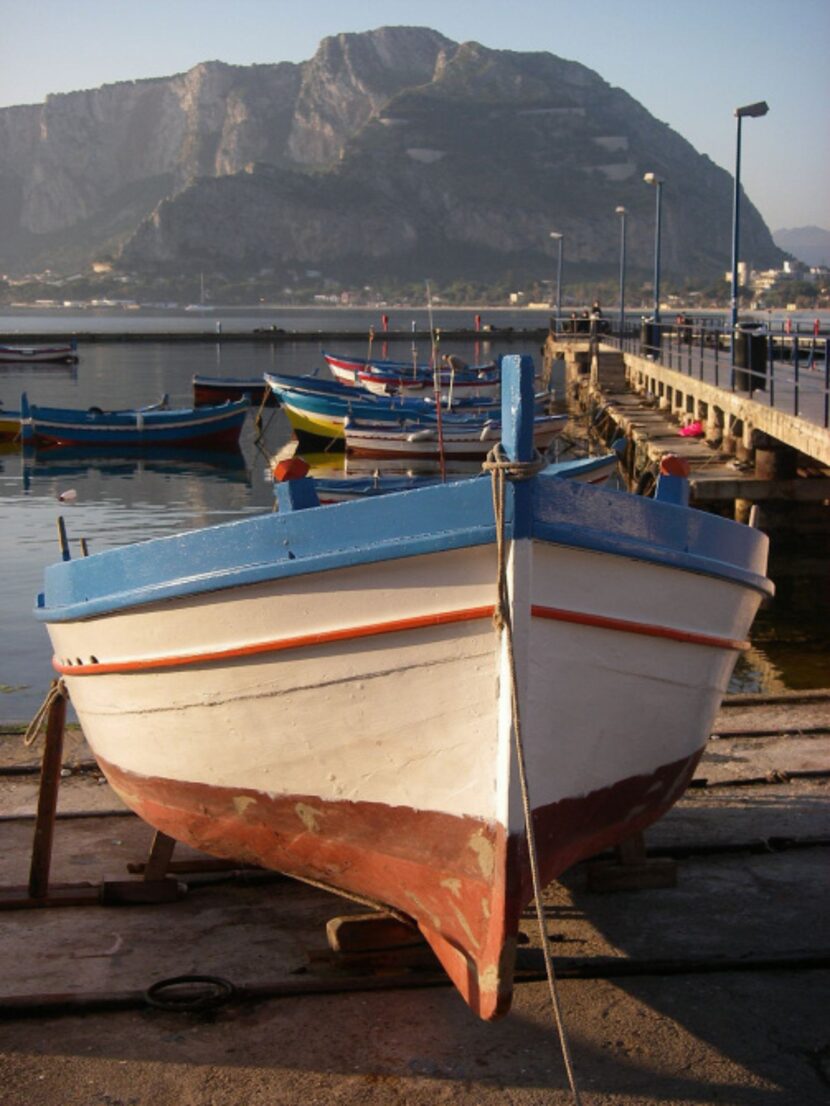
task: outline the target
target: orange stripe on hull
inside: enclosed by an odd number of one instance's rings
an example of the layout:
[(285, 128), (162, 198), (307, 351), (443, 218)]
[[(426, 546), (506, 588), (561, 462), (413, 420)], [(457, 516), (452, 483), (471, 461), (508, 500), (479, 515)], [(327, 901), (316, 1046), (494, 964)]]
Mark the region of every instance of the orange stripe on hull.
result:
[(533, 617), (565, 622), (592, 627), (656, 637), (684, 643), (737, 651), (746, 651), (750, 646), (750, 642), (709, 635), (657, 625), (637, 622), (616, 618), (536, 605), (531, 605), (531, 613)]
[(119, 662), (67, 665), (54, 657), (52, 666), (63, 675), (94, 675), (148, 671), (161, 668), (180, 667), (211, 663), (309, 647), (455, 623), (459, 623), (492, 617), (494, 608), (489, 606), (443, 612), (357, 627), (352, 627), (257, 643), (223, 650)]
[[(170, 668), (194, 666), (347, 641), (456, 623), (468, 622), (492, 617), (495, 608), (488, 605), (479, 607), (412, 617), (358, 627), (352, 627), (263, 642), (221, 650), (122, 661), (69, 664), (58, 658), (53, 658), (53, 668), (63, 675), (80, 676), (135, 673)], [(532, 617), (655, 637), (687, 644), (738, 651), (749, 649), (748, 642), (604, 616), (536, 605), (531, 605)]]

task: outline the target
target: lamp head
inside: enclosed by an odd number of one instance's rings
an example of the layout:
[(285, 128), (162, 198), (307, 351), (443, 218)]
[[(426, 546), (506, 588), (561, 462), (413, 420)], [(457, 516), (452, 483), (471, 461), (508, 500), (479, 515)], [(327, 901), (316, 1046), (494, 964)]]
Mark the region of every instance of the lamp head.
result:
[(664, 183), (664, 179), (653, 172), (647, 172), (643, 178), (646, 183), (653, 185), (660, 185)]
[(617, 206), (615, 209), (615, 214), (622, 215), (627, 214), (627, 209), (623, 206)]
[(769, 110), (766, 100), (736, 108), (733, 114), (737, 117), (761, 117), (767, 114)]
[(550, 232), (550, 237), (555, 240), (560, 240), (563, 238), (563, 234), (559, 232)]

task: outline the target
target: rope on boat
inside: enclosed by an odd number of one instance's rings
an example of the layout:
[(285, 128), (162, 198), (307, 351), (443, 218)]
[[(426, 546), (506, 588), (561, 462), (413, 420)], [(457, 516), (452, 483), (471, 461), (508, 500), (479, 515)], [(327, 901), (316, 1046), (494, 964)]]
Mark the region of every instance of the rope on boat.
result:
[(494, 619), (495, 628), (505, 633), (510, 679), (511, 711), (517, 759), (534, 900), (548, 984), (563, 1060), (575, 1106), (582, 1106), (572, 1063), (569, 1043), (559, 1000), (556, 978), (542, 904), (542, 891), (523, 745), (508, 584), (506, 568), (505, 515), (505, 480), (522, 480), (531, 478), (547, 464), (537, 450), (533, 459), (527, 462), (513, 461), (506, 457), (500, 442), (488, 455), (483, 468), (491, 473), (494, 511), (496, 524), (497, 568), (497, 598)]
[(254, 418), (254, 425), (258, 432), (257, 439), (265, 432), (262, 429), (263, 413), (269, 399), (271, 391), (270, 386), (266, 383), (261, 402)]
[(68, 692), (63, 677), (52, 681), (50, 688), (44, 700), (26, 730), (23, 739), (24, 746), (31, 746), (35, 741), (43, 728), (53, 703), (60, 697), (68, 698)]
[(412, 918), (390, 906), (373, 899), (353, 893), (313, 878), (300, 876), (293, 873), (284, 873), (289, 879), (311, 886), (360, 905), (366, 906), (391, 917), (408, 926), (415, 928)]

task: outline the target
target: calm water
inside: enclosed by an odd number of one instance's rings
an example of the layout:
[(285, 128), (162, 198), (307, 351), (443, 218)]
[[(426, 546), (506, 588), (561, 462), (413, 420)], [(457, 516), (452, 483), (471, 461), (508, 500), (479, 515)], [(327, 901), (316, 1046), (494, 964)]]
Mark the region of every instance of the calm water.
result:
[[(271, 510), (273, 499), (267, 459), (291, 438), (283, 412), (266, 410), (263, 440), (255, 444), (252, 419), (247, 419), (238, 454), (186, 458), (91, 458), (52, 451), (25, 460), (15, 446), (0, 454), (0, 609), (3, 613), (0, 646), (0, 721), (28, 721), (37, 709), (52, 679), (48, 634), (31, 614), (36, 593), (42, 589), (43, 567), (59, 558), (55, 521), (63, 515), (75, 556), (81, 537), (95, 551)], [(6, 408), (18, 408), (22, 390), (36, 403), (72, 407), (131, 407), (156, 401), (166, 392), (174, 404), (191, 405), (193, 373), (249, 377), (268, 371), (304, 373), (323, 366), (318, 343), (269, 344), (237, 342), (220, 347), (210, 333), (216, 320), (165, 314), (166, 330), (176, 326), (207, 330), (205, 341), (185, 344), (98, 342), (81, 348), (79, 366), (0, 367), (0, 397)], [(777, 631), (774, 612), (767, 612), (754, 653), (740, 664), (735, 690), (826, 685), (830, 643), (803, 626)], [(346, 329), (342, 314), (300, 312), (296, 323), (271, 311), (267, 316), (235, 314), (234, 328), (250, 330), (269, 321), (289, 329)], [(538, 357), (539, 349), (496, 340), (478, 345), (455, 344), (451, 350), (473, 362), (504, 352), (526, 352)], [(365, 329), (371, 322), (380, 329), (379, 312), (349, 313), (356, 339), (336, 342), (338, 352), (365, 353)], [(484, 319), (501, 328), (546, 325), (547, 314), (523, 312)], [(112, 330), (155, 329), (159, 321), (130, 314), (102, 318)], [(471, 325), (472, 312), (435, 312), (436, 326)], [(33, 328), (33, 319), (0, 318), (0, 332)], [(85, 313), (72, 328), (64, 314), (56, 330), (92, 330), (90, 315)], [(410, 357), (408, 342), (387, 350), (391, 357)], [(406, 312), (423, 326), (424, 313)], [(223, 310), (223, 331), (232, 328)], [(391, 326), (402, 326), (390, 309)], [(68, 502), (58, 498), (68, 492), (75, 494)]]

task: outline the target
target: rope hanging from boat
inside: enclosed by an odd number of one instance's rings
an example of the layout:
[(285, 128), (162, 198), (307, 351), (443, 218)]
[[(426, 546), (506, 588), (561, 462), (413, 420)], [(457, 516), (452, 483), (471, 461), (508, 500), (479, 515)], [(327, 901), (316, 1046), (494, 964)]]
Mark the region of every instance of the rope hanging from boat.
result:
[(68, 698), (68, 692), (64, 680), (60, 678), (52, 681), (50, 688), (43, 702), (28, 726), (23, 738), (23, 746), (31, 746), (35, 741), (43, 728), (53, 703), (59, 698), (64, 697)]
[(530, 479), (547, 464), (537, 450), (533, 459), (528, 462), (511, 461), (504, 453), (500, 442), (488, 455), (483, 467), (490, 472), (496, 528), (497, 568), (497, 597), (494, 619), (494, 626), (505, 634), (510, 680), (511, 711), (528, 850), (528, 856), (538, 925), (550, 995), (565, 1068), (574, 1103), (580, 1106), (581, 1100), (572, 1063), (569, 1044), (558, 995), (557, 984), (542, 903), (542, 891), (523, 745), (508, 584), (506, 567), (507, 559), (505, 536), (505, 480)]
[(415, 930), (416, 926), (411, 917), (392, 907), (369, 897), (360, 895), (312, 878), (297, 875), (293, 873), (284, 873), (291, 879), (324, 891), (357, 904), (369, 907), (381, 914), (387, 915)]

